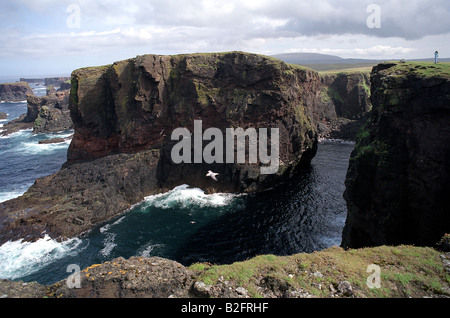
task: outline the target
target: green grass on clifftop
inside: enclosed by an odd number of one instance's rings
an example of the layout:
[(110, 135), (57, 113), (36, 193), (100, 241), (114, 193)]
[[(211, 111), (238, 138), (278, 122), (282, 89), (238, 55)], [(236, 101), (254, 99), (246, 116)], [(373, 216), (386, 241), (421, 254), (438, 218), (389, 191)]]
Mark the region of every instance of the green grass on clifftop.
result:
[(441, 77), (450, 78), (450, 62), (443, 62), (435, 64), (434, 62), (417, 62), (411, 61), (409, 62), (401, 63), (397, 63), (397, 65), (389, 69), (390, 72), (393, 73), (409, 75), (414, 75), (424, 77)]
[(370, 73), (372, 69), (372, 66), (365, 66), (361, 67), (352, 67), (340, 69), (326, 70), (321, 71), (318, 73), (323, 74), (337, 74), (342, 73), (346, 74), (361, 73)]
[[(241, 286), (249, 291), (249, 297), (265, 297), (268, 288), (272, 288), (275, 295), (279, 292), (288, 290), (310, 297), (340, 297), (347, 296), (361, 298), (396, 297), (433, 297), (450, 296), (448, 287), (450, 280), (450, 276), (445, 273), (440, 257), (440, 252), (430, 248), (407, 246), (381, 246), (370, 248), (347, 250), (337, 247), (333, 247), (319, 252), (305, 253), (289, 256), (261, 255), (243, 262), (237, 262), (230, 265), (192, 264), (190, 268), (198, 273), (197, 281), (202, 281), (206, 284), (213, 286), (222, 281), (228, 281), (237, 286)], [(373, 271), (367, 271), (370, 264), (374, 264), (380, 267), (380, 288), (368, 288), (367, 281)], [(346, 295), (339, 294), (339, 286), (345, 281), (351, 284), (352, 290), (350, 294)]]

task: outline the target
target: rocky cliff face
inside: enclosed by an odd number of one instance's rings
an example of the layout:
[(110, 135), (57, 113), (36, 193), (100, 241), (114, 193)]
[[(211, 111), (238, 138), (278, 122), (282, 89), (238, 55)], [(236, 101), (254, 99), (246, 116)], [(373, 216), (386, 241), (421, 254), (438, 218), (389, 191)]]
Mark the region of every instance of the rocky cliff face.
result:
[(338, 138), (354, 140), (358, 130), (372, 106), (370, 99), (370, 74), (365, 72), (342, 72), (340, 73), (324, 73), (320, 74), (321, 84), (320, 95), (317, 96), (317, 102), (313, 113), (314, 119), (318, 124), (319, 136), (326, 138)]
[[(98, 158), (114, 153), (128, 153), (151, 149), (161, 149), (160, 183), (170, 187), (177, 185), (183, 180), (192, 186), (213, 187), (220, 191), (261, 190), (266, 179), (275, 179), (259, 174), (259, 164), (172, 164), (170, 150), (178, 141), (171, 141), (171, 133), (180, 126), (194, 132), (194, 120), (201, 120), (203, 131), (211, 127), (219, 128), (225, 137), (225, 128), (279, 128), (281, 175), (298, 166), (303, 157), (306, 164), (315, 153), (317, 138), (315, 128), (310, 119), (314, 95), (317, 85), (317, 73), (306, 69), (291, 67), (280, 61), (252, 54), (229, 53), (225, 54), (203, 54), (184, 56), (163, 56), (147, 55), (101, 68), (91, 68), (74, 71), (72, 80), (71, 110), (76, 132), (68, 153), (68, 163), (89, 159)], [(210, 169), (220, 174), (220, 184), (205, 183), (204, 175)]]
[(35, 133), (50, 132), (55, 132), (70, 129), (73, 127), (72, 121), (70, 117), (69, 104), (69, 100), (70, 90), (54, 92), (42, 97), (30, 96), (27, 101), (28, 105), (27, 117), (24, 120), (34, 121), (33, 132)]
[(45, 96), (39, 97), (35, 95), (29, 95), (27, 98), (27, 113), (20, 116), (20, 117), (9, 122), (4, 125), (3, 130), (0, 135), (7, 135), (25, 129), (33, 129), (33, 133), (57, 132), (74, 128), (70, 117), (69, 104), (70, 89), (61, 91), (50, 93)]
[(343, 247), (355, 247), (386, 244), (403, 244), (434, 245), (445, 233), (450, 231), (450, 128), (450, 68), (447, 64), (427, 65), (416, 63), (385, 63), (374, 67), (371, 75), (373, 112), (370, 119), (358, 135), (356, 146), (351, 156), (346, 182), (345, 198), (348, 206), (348, 216), (343, 235)]
[(50, 78), (45, 78), (45, 86), (53, 86), (60, 87), (66, 82), (70, 80), (70, 77), (54, 77)]
[(24, 82), (18, 82), (14, 83), (4, 83), (0, 84), (0, 100), (3, 101), (11, 101), (13, 102), (18, 101), (22, 101), (26, 100), (28, 96), (33, 94), (33, 92), (31, 88), (28, 83)]
[[(312, 116), (320, 81), (318, 73), (308, 69), (288, 65), (278, 60), (258, 55), (234, 52), (233, 53), (168, 56), (147, 55), (101, 67), (81, 69), (73, 72), (71, 81), (70, 108), (75, 134), (68, 152), (68, 161), (59, 173), (37, 180), (25, 195), (19, 198), (0, 204), (0, 241), (14, 238), (36, 239), (44, 229), (53, 237), (75, 236), (120, 213), (146, 196), (170, 189), (183, 183), (210, 192), (247, 192), (263, 190), (296, 175), (302, 165), (308, 165), (317, 148), (317, 134)], [(254, 163), (187, 163), (175, 164), (171, 157), (171, 150), (178, 141), (170, 140), (173, 129), (184, 127), (193, 132), (194, 120), (202, 120), (202, 130), (214, 127), (224, 132), (226, 128), (279, 128), (279, 170), (273, 174), (261, 174), (261, 161)], [(219, 182), (205, 177), (208, 169), (219, 173)]]
[[(121, 257), (99, 264), (94, 264), (53, 285), (42, 285), (35, 283), (12, 282), (0, 279), (0, 298), (177, 298), (320, 298), (446, 298), (450, 297), (450, 286), (445, 274), (450, 272), (450, 253), (446, 253), (427, 247), (403, 246), (378, 247), (346, 251), (342, 248), (334, 247), (315, 253), (286, 256), (262, 255), (245, 261), (224, 265), (214, 265), (207, 263), (197, 263), (187, 267), (173, 261), (156, 257), (142, 257), (136, 256), (126, 259)], [(380, 264), (383, 275), (381, 288), (369, 288), (365, 283), (370, 275), (366, 271), (368, 264)], [(174, 311), (179, 312), (181, 306), (174, 306)], [(405, 274), (414, 278), (405, 280)]]

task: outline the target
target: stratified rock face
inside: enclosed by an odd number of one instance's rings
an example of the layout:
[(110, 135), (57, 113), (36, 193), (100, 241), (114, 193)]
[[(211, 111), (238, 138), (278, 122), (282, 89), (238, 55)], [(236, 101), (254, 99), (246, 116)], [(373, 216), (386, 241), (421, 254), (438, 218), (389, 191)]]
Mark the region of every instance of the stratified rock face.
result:
[(50, 78), (45, 78), (45, 86), (55, 86), (60, 87), (63, 83), (68, 81), (69, 79), (70, 81), (70, 77), (54, 77)]
[(72, 298), (138, 298), (142, 297), (146, 298), (150, 297), (155, 298), (182, 298), (191, 297), (190, 290), (193, 283), (194, 272), (185, 267), (177, 262), (157, 257), (148, 258), (136, 256), (126, 260), (121, 257), (105, 263), (92, 265), (81, 272), (79, 286), (81, 288), (68, 288), (72, 282), (70, 276), (67, 280), (54, 284), (51, 288), (51, 294), (57, 297)]
[[(68, 161), (58, 173), (38, 180), (23, 196), (0, 204), (0, 241), (23, 238), (30, 240), (39, 237), (44, 230), (52, 237), (73, 237), (117, 215), (145, 197), (184, 184), (201, 188), (208, 192), (249, 192), (262, 190), (294, 176), (303, 164), (309, 164), (317, 149), (317, 135), (311, 116), (320, 82), (317, 71), (291, 66), (272, 58), (251, 54), (234, 52), (219, 54), (203, 54), (172, 56), (147, 55), (101, 67), (80, 69), (73, 72), (71, 82), (70, 109), (75, 131), (68, 153)], [(214, 127), (223, 131), (227, 128), (279, 128), (279, 170), (273, 174), (261, 174), (261, 163), (174, 163), (171, 157), (171, 150), (178, 140), (171, 140), (172, 131), (183, 126), (193, 132), (194, 120), (201, 120), (203, 130)], [(209, 169), (218, 173), (218, 181), (205, 177)]]
[[(115, 63), (109, 66), (83, 69), (72, 72), (71, 113), (75, 128), (75, 135), (68, 152), (68, 162), (99, 158), (113, 153), (134, 152), (149, 149), (161, 149), (161, 162), (159, 172), (159, 183), (169, 187), (178, 185), (182, 182), (201, 187), (213, 187), (219, 191), (260, 190), (268, 179), (273, 184), (274, 176), (261, 176), (259, 165), (217, 164), (173, 164), (171, 160), (171, 149), (178, 141), (171, 141), (171, 134), (176, 128), (185, 127), (193, 133), (195, 120), (201, 120), (203, 132), (209, 127), (219, 128), (225, 137), (225, 128), (278, 128), (280, 136), (280, 174), (284, 174), (297, 167), (301, 160), (308, 164), (317, 148), (317, 135), (310, 117), (318, 84), (317, 72), (298, 67), (291, 67), (278, 60), (252, 54), (234, 52), (221, 54), (205, 54), (170, 56), (147, 55)], [(220, 183), (212, 184), (206, 181), (205, 174), (210, 169), (220, 174)]]
[(58, 132), (74, 128), (73, 127), (69, 109), (69, 99), (70, 91), (68, 90), (51, 93), (48, 95), (40, 97), (35, 95), (29, 95), (27, 99), (27, 113), (20, 116), (20, 117), (9, 122), (4, 125), (3, 130), (0, 135), (8, 135), (23, 129), (33, 129), (34, 133)]
[(70, 90), (65, 91), (60, 91), (51, 93), (46, 96), (39, 97), (35, 96), (30, 96), (27, 101), (28, 105), (27, 119), (30, 119), (34, 122), (33, 133), (52, 132), (56, 132), (71, 129), (73, 126), (69, 109), (69, 100)]
[(337, 138), (354, 140), (357, 132), (363, 121), (365, 121), (367, 113), (371, 110), (372, 106), (370, 99), (370, 74), (367, 72), (342, 72), (340, 73), (324, 73), (320, 74), (321, 84), (320, 94), (317, 97), (317, 102), (313, 113), (314, 119), (318, 124), (319, 136), (326, 138)]
[(434, 245), (445, 233), (450, 231), (450, 103), (450, 69), (447, 64), (425, 66), (418, 63), (403, 63), (397, 64), (385, 63), (374, 67), (371, 75), (373, 112), (370, 119), (358, 136), (356, 146), (351, 156), (344, 195), (348, 208), (348, 216), (343, 235), (343, 247), (355, 247), (388, 244), (403, 244)]
[(356, 119), (363, 114), (371, 110), (370, 91), (370, 73), (358, 72), (349, 73), (343, 72), (335, 74), (327, 73), (321, 75), (321, 81), (322, 85), (320, 102), (317, 106), (315, 111), (320, 118), (331, 120), (340, 117), (351, 119)]
[(13, 102), (18, 101), (22, 101), (26, 100), (28, 96), (33, 94), (33, 92), (31, 88), (28, 83), (24, 82), (18, 82), (14, 83), (4, 83), (0, 84), (0, 100), (3, 101), (11, 101)]

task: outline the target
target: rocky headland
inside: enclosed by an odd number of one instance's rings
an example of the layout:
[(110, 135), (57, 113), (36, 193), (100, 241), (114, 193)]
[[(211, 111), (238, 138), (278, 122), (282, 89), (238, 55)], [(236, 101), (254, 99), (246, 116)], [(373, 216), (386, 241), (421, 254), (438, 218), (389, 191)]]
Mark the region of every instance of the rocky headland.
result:
[[(259, 191), (294, 177), (313, 159), (319, 137), (339, 133), (346, 124), (361, 122), (374, 104), (369, 119), (360, 131), (347, 176), (345, 197), (349, 211), (342, 244), (346, 249), (335, 247), (315, 253), (286, 256), (265, 255), (228, 265), (196, 264), (187, 267), (175, 262), (159, 258), (133, 257), (127, 260), (120, 258), (86, 268), (81, 271), (81, 288), (70, 288), (67, 284), (73, 277), (50, 286), (4, 281), (0, 282), (1, 297), (128, 297), (293, 297), (449, 297), (450, 258), (447, 239), (436, 245), (450, 225), (444, 207), (448, 207), (448, 127), (448, 71), (445, 65), (430, 67), (400, 63), (379, 64), (371, 73), (370, 94), (366, 74), (325, 76), (306, 68), (290, 65), (272, 58), (239, 52), (217, 54), (200, 54), (169, 56), (146, 55), (105, 66), (77, 70), (72, 73), (69, 105), (75, 133), (68, 152), (68, 161), (58, 173), (40, 179), (21, 197), (0, 204), (0, 243), (15, 239), (36, 240), (44, 232), (53, 238), (74, 237), (123, 212), (146, 196), (171, 189), (181, 181), (210, 192), (246, 192)], [(194, 120), (202, 120), (203, 128), (254, 127), (280, 127), (280, 166), (277, 174), (267, 176), (260, 173), (261, 163), (229, 164), (173, 164), (169, 154), (175, 142), (169, 137), (174, 128), (185, 127), (192, 131)], [(367, 282), (369, 264), (378, 265), (382, 272), (382, 288), (370, 288)], [(204, 176), (207, 170), (219, 171), (220, 183)], [(352, 249), (358, 247), (398, 243), (399, 245)], [(426, 245), (430, 247), (405, 246), (399, 244)], [(353, 128), (347, 134), (351, 140)]]
[(33, 121), (33, 133), (52, 132), (56, 132), (71, 129), (74, 127), (70, 116), (69, 101), (70, 90), (65, 90), (59, 90), (42, 97), (38, 97), (34, 95), (29, 97), (27, 101), (28, 105), (27, 106), (28, 108), (26, 120)]
[(44, 79), (44, 85), (47, 86), (52, 86), (62, 88), (60, 87), (65, 85), (63, 84), (68, 84), (69, 80), (70, 82), (70, 77), (50, 77)]
[[(296, 175), (303, 166), (307, 166), (315, 154), (318, 142), (318, 135), (312, 116), (320, 81), (318, 73), (309, 69), (289, 65), (275, 59), (253, 54), (232, 52), (219, 54), (201, 54), (170, 56), (146, 55), (101, 67), (86, 68), (74, 71), (71, 78), (70, 109), (75, 131), (68, 153), (68, 161), (58, 173), (38, 180), (22, 197), (0, 204), (1, 241), (20, 238), (35, 239), (44, 231), (54, 238), (75, 236), (117, 215), (149, 195), (165, 191), (183, 183), (202, 188), (209, 192), (249, 192), (262, 190)], [(202, 120), (203, 130), (214, 126), (224, 132), (226, 128), (266, 128), (277, 127), (279, 131), (279, 168), (276, 174), (261, 174), (262, 163), (216, 163), (174, 164), (171, 159), (171, 149), (178, 141), (171, 140), (171, 132), (178, 127), (185, 127), (193, 132), (194, 120)], [(207, 170), (219, 172), (219, 182), (205, 177)], [(209, 143), (204, 141), (202, 147)]]
[(62, 131), (74, 128), (70, 117), (69, 100), (70, 90), (65, 89), (47, 93), (47, 95), (40, 97), (33, 94), (27, 97), (27, 113), (22, 115), (18, 118), (6, 123), (2, 128), (3, 130), (0, 134), (4, 136), (14, 133), (20, 130), (29, 129), (33, 129), (33, 133), (41, 133)]
[(373, 68), (371, 75), (373, 108), (370, 118), (358, 134), (355, 149), (351, 155), (344, 196), (347, 202), (348, 214), (343, 236), (342, 246), (352, 248), (388, 244), (410, 244), (432, 246), (446, 233), (450, 232), (450, 112), (450, 68), (448, 63), (428, 64), (412, 62), (408, 63), (382, 63)]
[(52, 86), (62, 88), (69, 80), (70, 82), (70, 77), (65, 76), (67, 77), (57, 77), (37, 78), (20, 78), (20, 82), (24, 82), (36, 84), (40, 84), (46, 86)]
[[(186, 267), (177, 262), (157, 257), (142, 257), (136, 256), (126, 259), (120, 257), (101, 264), (94, 264), (63, 280), (51, 285), (0, 280), (0, 298), (217, 298), (386, 298), (450, 298), (450, 288), (448, 276), (450, 272), (450, 253), (427, 247), (399, 246), (380, 247), (350, 250), (334, 247), (315, 253), (305, 253), (288, 256), (262, 255), (248, 260), (227, 265), (216, 265), (205, 263), (197, 263)], [(375, 282), (370, 275), (374, 273), (369, 269), (368, 265), (379, 266), (381, 275), (380, 287), (374, 287)]]
[(0, 101), (17, 102), (26, 100), (28, 96), (33, 94), (32, 90), (28, 83), (24, 82), (17, 82), (13, 83), (0, 83)]
[[(239, 52), (168, 56), (146, 55), (105, 66), (79, 69), (72, 73), (69, 106), (75, 133), (69, 149), (67, 162), (58, 173), (38, 180), (22, 197), (0, 204), (0, 242), (17, 238), (37, 239), (44, 230), (54, 238), (76, 236), (117, 215), (149, 195), (169, 190), (181, 184), (202, 188), (207, 192), (249, 192), (260, 191), (296, 176), (301, 169), (308, 166), (316, 151), (320, 135), (318, 131), (333, 131), (329, 124), (341, 120), (354, 121), (369, 110), (365, 74), (322, 75), (310, 69), (288, 64), (274, 58)], [(193, 132), (195, 120), (202, 120), (202, 132), (211, 127), (218, 128), (225, 135), (226, 128), (279, 128), (279, 170), (273, 174), (261, 174), (262, 163), (210, 163), (173, 163), (170, 152), (178, 140), (171, 140), (171, 132), (182, 126)], [(32, 123), (35, 132), (50, 131), (53, 123), (67, 122), (47, 119), (65, 111), (66, 92), (60, 96), (30, 97), (27, 116), (21, 122)], [(220, 174), (218, 182), (204, 176), (209, 169)], [(203, 140), (202, 148), (209, 143)]]

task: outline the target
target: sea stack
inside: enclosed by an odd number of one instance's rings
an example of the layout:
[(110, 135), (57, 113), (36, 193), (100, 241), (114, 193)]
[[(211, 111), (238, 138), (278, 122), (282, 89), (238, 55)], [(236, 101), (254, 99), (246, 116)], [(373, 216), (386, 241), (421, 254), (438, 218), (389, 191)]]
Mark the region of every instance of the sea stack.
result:
[(409, 62), (411, 63), (383, 63), (373, 68), (371, 75), (373, 111), (370, 118), (358, 135), (355, 149), (351, 155), (344, 196), (347, 202), (348, 212), (342, 243), (344, 247), (358, 248), (363, 246), (409, 244), (434, 246), (444, 234), (450, 232), (450, 98), (450, 70), (448, 64), (437, 65)]
[[(21, 197), (0, 204), (0, 241), (22, 238), (26, 240), (34, 239), (44, 231), (52, 237), (73, 237), (117, 215), (149, 195), (168, 190), (185, 183), (212, 192), (250, 192), (261, 191), (297, 176), (302, 167), (307, 167), (317, 151), (318, 135), (312, 115), (320, 88), (319, 74), (311, 69), (290, 65), (271, 57), (239, 52), (167, 56), (146, 55), (100, 67), (90, 67), (77, 70), (72, 73), (69, 105), (75, 133), (68, 152), (68, 161), (58, 173), (40, 179)], [(177, 140), (171, 140), (171, 133), (179, 127), (193, 131), (194, 122), (202, 120), (203, 131), (214, 127), (225, 134), (227, 128), (277, 129), (279, 133), (279, 169), (270, 175), (261, 173), (263, 162), (227, 163), (174, 163), (170, 153)], [(209, 170), (219, 173), (220, 182), (204, 177)], [(210, 142), (204, 140), (202, 149)]]

